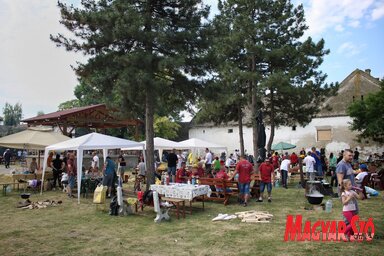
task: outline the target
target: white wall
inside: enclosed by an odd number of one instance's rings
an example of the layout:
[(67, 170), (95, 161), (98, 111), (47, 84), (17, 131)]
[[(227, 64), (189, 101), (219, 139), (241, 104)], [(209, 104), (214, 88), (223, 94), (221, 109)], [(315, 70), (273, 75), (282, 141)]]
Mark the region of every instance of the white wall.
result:
[[(356, 133), (349, 130), (348, 126), (352, 119), (347, 116), (342, 117), (314, 118), (307, 126), (303, 127), (298, 126), (294, 132), (291, 127), (280, 127), (275, 130), (274, 144), (283, 141), (296, 145), (297, 147), (289, 152), (298, 151), (303, 147), (307, 149), (313, 146), (326, 148), (327, 153), (339, 151), (346, 148), (358, 148), (364, 155), (366, 154), (378, 152), (380, 153), (384, 151), (384, 147), (365, 142), (359, 143), (356, 140)], [(197, 138), (226, 146), (229, 152), (233, 152), (235, 149), (239, 149), (239, 135), (237, 126), (220, 126), (216, 127), (194, 127), (189, 130), (189, 138)], [(253, 154), (252, 131), (252, 127), (243, 127), (245, 149), (249, 154)], [(332, 141), (317, 141), (317, 128), (323, 126), (331, 126)], [(266, 127), (267, 143), (270, 136), (270, 127)], [(233, 129), (232, 133), (227, 132), (229, 129)]]

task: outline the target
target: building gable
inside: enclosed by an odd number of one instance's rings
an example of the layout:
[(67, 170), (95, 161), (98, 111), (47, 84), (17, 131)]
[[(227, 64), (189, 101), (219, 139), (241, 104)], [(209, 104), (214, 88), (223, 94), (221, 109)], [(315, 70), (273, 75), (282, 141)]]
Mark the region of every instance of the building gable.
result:
[(337, 95), (331, 97), (324, 102), (322, 109), (317, 115), (317, 117), (347, 116), (347, 110), (350, 104), (354, 101), (362, 100), (367, 94), (378, 92), (380, 89), (380, 83), (379, 79), (375, 78), (370, 75), (370, 70), (363, 71), (359, 69), (358, 68), (342, 81), (338, 90)]

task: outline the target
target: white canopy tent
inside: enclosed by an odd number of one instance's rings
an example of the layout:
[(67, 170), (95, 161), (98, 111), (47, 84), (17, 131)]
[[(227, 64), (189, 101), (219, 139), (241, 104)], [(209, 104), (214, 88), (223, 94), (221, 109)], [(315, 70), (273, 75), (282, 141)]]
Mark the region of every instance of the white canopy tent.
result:
[(201, 149), (205, 148), (214, 149), (224, 149), (226, 152), (227, 148), (227, 147), (213, 143), (209, 142), (200, 139), (194, 138), (190, 138), (192, 139), (185, 140), (178, 143), (181, 148), (186, 149)]
[(183, 149), (189, 149), (191, 150), (193, 155), (197, 156), (200, 155), (201, 151), (207, 148), (210, 150), (214, 149), (227, 151), (227, 147), (213, 143), (205, 141), (200, 139), (194, 138), (190, 138), (190, 139), (179, 142), (179, 146)]
[[(103, 157), (105, 161), (109, 149), (117, 149), (131, 147), (137, 147), (143, 150), (143, 154), (145, 157), (144, 150), (144, 144), (139, 142), (123, 139), (97, 133), (91, 133), (86, 135), (55, 144), (46, 147), (45, 150), (42, 180), (44, 180), (44, 175), (46, 170), (47, 164), (47, 160), (49, 151), (56, 150), (77, 150), (77, 164), (78, 172), (77, 170), (78, 192), (78, 203), (80, 203), (81, 176), (82, 174), (81, 170), (83, 159), (83, 151), (88, 150), (103, 149)], [(42, 185), (41, 190), (42, 194), (43, 187)]]
[[(159, 155), (162, 156), (162, 154), (163, 150), (182, 149), (178, 142), (177, 142), (159, 137), (155, 137), (154, 140), (154, 148), (155, 150), (159, 150)], [(143, 147), (132, 146), (134, 147), (130, 147), (122, 148), (122, 150), (141, 150), (142, 148)], [(146, 141), (142, 141), (141, 143), (143, 143), (146, 150)]]
[(70, 138), (52, 130), (52, 128), (42, 127), (31, 127), (26, 130), (6, 136), (0, 138), (0, 146), (5, 147), (23, 149), (29, 149), (44, 150), (46, 146), (68, 140), (70, 140)]

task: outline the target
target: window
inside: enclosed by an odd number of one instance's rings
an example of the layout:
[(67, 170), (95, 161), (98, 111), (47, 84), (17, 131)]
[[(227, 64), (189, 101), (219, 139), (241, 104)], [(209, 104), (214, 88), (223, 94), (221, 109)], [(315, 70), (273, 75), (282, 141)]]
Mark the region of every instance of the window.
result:
[(233, 133), (233, 129), (228, 129), (228, 133)]
[(292, 131), (296, 131), (296, 126), (294, 126), (296, 125), (292, 126)]
[(332, 139), (332, 137), (331, 128), (321, 128), (319, 129), (318, 127), (317, 132), (317, 141), (331, 141)]

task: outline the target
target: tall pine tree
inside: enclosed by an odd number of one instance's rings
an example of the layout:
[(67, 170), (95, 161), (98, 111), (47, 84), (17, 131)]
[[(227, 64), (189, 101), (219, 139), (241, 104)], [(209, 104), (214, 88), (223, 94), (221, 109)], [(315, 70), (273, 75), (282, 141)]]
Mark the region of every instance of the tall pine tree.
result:
[(80, 51), (89, 56), (88, 62), (77, 67), (76, 71), (85, 90), (99, 92), (95, 95), (102, 95), (111, 102), (125, 109), (133, 109), (137, 112), (144, 109), (146, 130), (146, 162), (148, 173), (148, 181), (147, 186), (154, 182), (154, 111), (160, 104), (184, 106), (193, 100), (198, 92), (202, 87), (202, 79), (197, 78), (205, 76), (204, 65), (204, 60), (206, 44), (205, 28), (206, 24), (202, 24), (208, 15), (210, 9), (197, 0), (186, 0), (180, 1), (170, 0), (83, 0), (81, 9), (58, 2), (62, 18), (61, 23), (73, 33), (76, 39), (68, 38), (60, 34), (50, 37), (59, 46), (65, 46), (68, 51)]
[[(268, 148), (269, 150), (273, 140), (275, 127), (279, 125), (296, 124), (304, 124), (309, 122), (318, 109), (320, 103), (331, 90), (327, 87), (322, 86), (327, 75), (317, 70), (323, 60), (324, 55), (328, 54), (329, 50), (324, 50), (324, 40), (314, 43), (310, 37), (303, 41), (302, 37), (307, 27), (305, 23), (304, 12), (302, 4), (295, 8), (289, 0), (258, 0), (254, 1), (240, 0), (219, 1), (220, 19), (222, 25), (226, 27), (229, 32), (220, 39), (225, 49), (236, 49), (243, 62), (243, 66), (247, 64), (247, 70), (242, 69), (238, 78), (246, 81), (252, 115), (254, 155), (258, 157), (258, 140), (257, 115), (260, 109), (265, 110), (266, 118), (272, 129)], [(228, 59), (229, 65), (239, 66), (238, 59)]]

